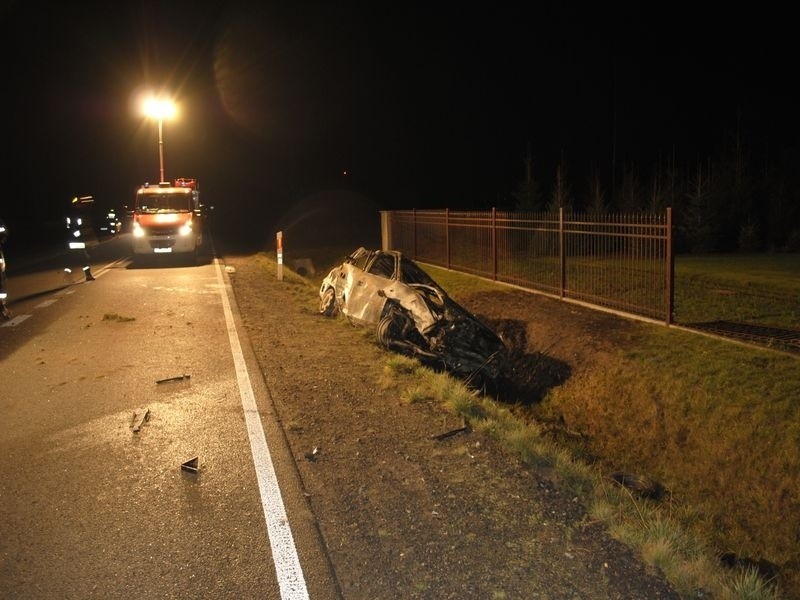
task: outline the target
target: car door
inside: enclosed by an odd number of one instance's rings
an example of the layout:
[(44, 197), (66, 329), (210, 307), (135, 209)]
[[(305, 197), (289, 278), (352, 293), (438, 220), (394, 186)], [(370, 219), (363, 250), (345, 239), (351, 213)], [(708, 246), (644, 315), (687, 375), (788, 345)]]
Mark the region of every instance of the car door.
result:
[(368, 261), (364, 270), (351, 265), (345, 290), (346, 300), (343, 312), (351, 319), (364, 325), (377, 324), (381, 317), (386, 300), (385, 296), (379, 292), (391, 284), (396, 270), (396, 257), (388, 253), (378, 252)]

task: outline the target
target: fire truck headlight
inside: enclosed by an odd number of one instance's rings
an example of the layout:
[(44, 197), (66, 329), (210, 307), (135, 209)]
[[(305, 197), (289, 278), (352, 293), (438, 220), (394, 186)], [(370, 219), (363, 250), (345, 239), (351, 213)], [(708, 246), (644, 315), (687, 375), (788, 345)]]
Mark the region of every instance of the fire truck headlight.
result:
[(179, 231), (179, 235), (183, 236), (187, 236), (191, 234), (192, 232), (192, 222), (188, 220), (185, 224), (180, 227)]
[(139, 238), (144, 237), (145, 233), (144, 229), (141, 226), (138, 222), (134, 222), (133, 225), (133, 231), (132, 229), (133, 236)]

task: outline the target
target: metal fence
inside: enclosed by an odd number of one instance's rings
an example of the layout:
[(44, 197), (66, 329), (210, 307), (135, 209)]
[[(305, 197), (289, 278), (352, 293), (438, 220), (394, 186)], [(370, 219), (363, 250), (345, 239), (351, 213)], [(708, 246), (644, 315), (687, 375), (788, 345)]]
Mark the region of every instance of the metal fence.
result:
[(673, 307), (674, 260), (672, 248), (672, 215), (669, 207), (664, 214), (605, 214), (531, 213), (491, 210), (483, 211), (429, 210), (381, 211), (382, 247), (401, 250), (414, 260), (472, 274), (596, 306), (672, 323)]

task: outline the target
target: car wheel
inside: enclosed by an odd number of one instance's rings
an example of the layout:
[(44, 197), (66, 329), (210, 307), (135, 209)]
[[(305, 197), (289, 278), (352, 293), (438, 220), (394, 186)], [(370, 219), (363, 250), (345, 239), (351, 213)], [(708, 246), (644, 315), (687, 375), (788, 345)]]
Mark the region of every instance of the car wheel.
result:
[(395, 312), (390, 312), (382, 318), (378, 324), (376, 331), (376, 336), (379, 344), (385, 348), (390, 348), (393, 341), (397, 341), (401, 338), (403, 329), (401, 319)]
[(331, 317), (336, 315), (338, 311), (336, 304), (335, 291), (333, 287), (328, 287), (323, 293), (321, 297), (319, 312), (326, 317)]

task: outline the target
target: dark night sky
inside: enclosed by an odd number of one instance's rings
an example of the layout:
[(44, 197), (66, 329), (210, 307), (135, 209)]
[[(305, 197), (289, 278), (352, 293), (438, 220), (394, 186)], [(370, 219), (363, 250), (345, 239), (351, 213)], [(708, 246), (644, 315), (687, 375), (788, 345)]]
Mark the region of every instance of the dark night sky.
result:
[(712, 153), (736, 127), (738, 112), (747, 141), (757, 153), (768, 146), (771, 156), (799, 143), (790, 16), (761, 3), (761, 15), (719, 11), (702, 13), (690, 5), (670, 4), (660, 11), (595, 2), (590, 8), (558, 2), (467, 7), (463, 4), (365, 3), (288, 3), (106, 2), (4, 2), (0, 11), (0, 34), (5, 75), (2, 134), (6, 144), (5, 176), (24, 208), (17, 211), (6, 195), (0, 212), (50, 211), (76, 194), (94, 194), (98, 199), (125, 202), (139, 183), (158, 179), (157, 126), (138, 115), (134, 101), (138, 90), (169, 89), (181, 106), (181, 120), (164, 124), (166, 178), (197, 176), (206, 195), (237, 210), (254, 201), (263, 215), (273, 219), (305, 194), (348, 186), (358, 190), (379, 208), (435, 207), (488, 207), (503, 201), (521, 177), (528, 143), (541, 181), (547, 187), (562, 155), (574, 177), (583, 182), (592, 162), (608, 170), (615, 132), (618, 161), (630, 160), (646, 167), (674, 150), (683, 161)]

